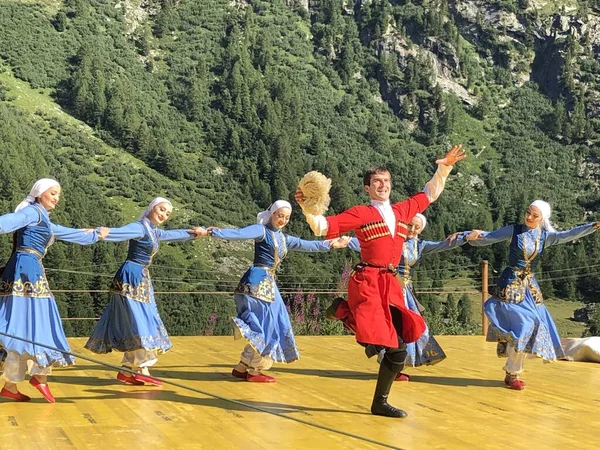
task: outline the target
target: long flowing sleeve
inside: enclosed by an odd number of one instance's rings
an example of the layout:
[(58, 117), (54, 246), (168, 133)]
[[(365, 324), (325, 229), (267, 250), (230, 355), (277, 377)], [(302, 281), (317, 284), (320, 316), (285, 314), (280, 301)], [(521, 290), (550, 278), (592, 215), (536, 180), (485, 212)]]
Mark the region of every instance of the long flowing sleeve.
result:
[(548, 232), (545, 243), (545, 247), (566, 243), (582, 237), (590, 235), (596, 231), (595, 222), (585, 224), (568, 230), (557, 232)]
[(445, 183), (448, 177), (452, 170), (453, 166), (449, 166), (440, 164), (431, 180), (427, 182), (423, 190), (427, 197), (430, 203), (435, 202), (445, 187)]
[(41, 220), (39, 211), (34, 207), (26, 207), (17, 212), (5, 214), (0, 217), (0, 234), (9, 233), (29, 225), (37, 223)]
[(194, 235), (190, 233), (186, 229), (170, 230), (164, 230), (160, 229), (158, 235), (159, 241), (185, 241), (193, 239)]
[(316, 236), (323, 236), (327, 235), (329, 224), (325, 216), (323, 215), (317, 215), (305, 214), (305, 218), (311, 229)]
[(51, 229), (53, 234), (56, 239), (67, 242), (74, 243), (82, 245), (88, 245), (96, 243), (98, 240), (98, 233), (96, 230), (90, 231), (86, 231), (81, 229), (77, 229), (66, 227), (52, 223), (51, 224)]
[(324, 252), (330, 250), (330, 246), (326, 241), (320, 240), (304, 240), (299, 238), (295, 236), (285, 235), (287, 248), (291, 250), (309, 252)]
[(139, 222), (133, 222), (122, 227), (114, 228), (109, 228), (109, 233), (104, 240), (108, 242), (120, 242), (129, 240), (142, 238), (145, 235), (143, 225)]
[(508, 225), (497, 230), (490, 232), (484, 232), (478, 240), (468, 240), (469, 244), (473, 246), (486, 246), (490, 245), (511, 239), (513, 234), (514, 225)]
[(230, 240), (260, 240), (264, 239), (265, 233), (265, 229), (264, 225), (254, 224), (241, 229), (213, 229), (211, 236), (217, 238), (225, 239)]
[(447, 239), (442, 241), (433, 242), (435, 241), (421, 241), (421, 254), (436, 253), (446, 251), (463, 245), (467, 242), (463, 233), (451, 242)]

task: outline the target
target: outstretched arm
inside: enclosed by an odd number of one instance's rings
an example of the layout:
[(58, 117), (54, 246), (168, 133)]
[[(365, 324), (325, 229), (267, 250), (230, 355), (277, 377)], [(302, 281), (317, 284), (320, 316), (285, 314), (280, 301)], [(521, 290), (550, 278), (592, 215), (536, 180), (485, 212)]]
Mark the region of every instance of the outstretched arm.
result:
[(286, 235), (286, 244), (288, 249), (291, 250), (309, 252), (321, 252), (330, 251), (331, 247), (330, 245), (330, 241), (318, 240), (304, 240), (299, 238), (295, 236)]
[(465, 233), (460, 233), (457, 235), (452, 235), (443, 241), (436, 242), (432, 241), (421, 241), (421, 254), (436, 253), (445, 251), (453, 249), (459, 247), (463, 245), (467, 242)]
[(466, 237), (467, 241), (473, 246), (486, 246), (512, 239), (514, 225), (508, 225), (497, 230), (490, 232), (486, 232), (479, 230), (474, 230), (469, 233)]
[(5, 214), (0, 217), (0, 234), (9, 233), (29, 225), (37, 223), (41, 220), (39, 211), (34, 207), (26, 207), (17, 212)]
[(143, 225), (139, 222), (133, 222), (122, 227), (110, 228), (108, 234), (104, 239), (105, 241), (110, 242), (120, 242), (129, 240), (142, 238), (145, 235)]
[(452, 170), (454, 164), (466, 157), (465, 152), (460, 144), (452, 148), (443, 158), (436, 161), (438, 167), (434, 175), (431, 180), (427, 182), (422, 192), (414, 195), (407, 199), (397, 203), (393, 206), (399, 213), (403, 221), (407, 223), (418, 213), (422, 213), (430, 204), (437, 200), (444, 188), (446, 180)]
[(158, 239), (163, 242), (174, 241), (185, 241), (197, 238), (196, 237), (196, 233), (193, 230), (189, 229), (165, 230), (160, 229), (158, 235)]
[(54, 238), (62, 241), (84, 245), (88, 245), (96, 243), (99, 239), (100, 235), (99, 231), (88, 229), (76, 229), (54, 224), (52, 222), (51, 227)]
[(569, 230), (557, 232), (548, 232), (545, 244), (546, 247), (566, 243), (582, 237), (587, 236), (595, 232), (600, 226), (600, 222), (593, 222), (587, 224), (576, 227)]
[(348, 248), (349, 248), (360, 253), (361, 249), (359, 240), (355, 237), (354, 237), (352, 238), (351, 238), (348, 244)]
[(430, 203), (435, 202), (444, 188), (446, 180), (452, 170), (453, 165), (466, 157), (465, 151), (462, 147), (462, 145), (455, 145), (445, 156), (445, 157), (436, 161), (438, 165), (436, 172), (430, 181), (424, 187), (423, 191), (426, 195)]
[(230, 229), (208, 228), (210, 236), (223, 239), (232, 240), (260, 240), (264, 239), (265, 233), (265, 226), (258, 224), (254, 224), (241, 229)]

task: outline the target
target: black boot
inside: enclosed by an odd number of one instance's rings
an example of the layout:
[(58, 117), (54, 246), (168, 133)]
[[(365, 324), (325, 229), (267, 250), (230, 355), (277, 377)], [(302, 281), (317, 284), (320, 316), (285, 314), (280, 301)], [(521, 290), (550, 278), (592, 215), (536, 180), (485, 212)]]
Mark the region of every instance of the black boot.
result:
[(371, 358), (374, 356), (379, 354), (385, 347), (372, 344), (363, 344), (365, 347), (365, 353), (367, 357), (367, 358)]
[(388, 367), (391, 364), (384, 358), (380, 365), (376, 388), (371, 409), (372, 414), (390, 417), (402, 418), (407, 417), (408, 414), (404, 411), (390, 405), (387, 401), (390, 390), (397, 372)]
[(344, 297), (338, 297), (333, 300), (333, 301), (331, 305), (326, 309), (326, 318), (330, 320), (337, 320), (335, 316), (335, 314), (341, 302), (344, 301)]

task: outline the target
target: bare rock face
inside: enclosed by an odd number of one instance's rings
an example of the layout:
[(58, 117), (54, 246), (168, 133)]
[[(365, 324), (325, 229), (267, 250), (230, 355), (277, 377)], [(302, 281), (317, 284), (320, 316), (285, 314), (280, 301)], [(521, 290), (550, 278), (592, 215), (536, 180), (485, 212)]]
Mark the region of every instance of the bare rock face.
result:
[(309, 11), (309, 0), (285, 0), (285, 4), (289, 7), (291, 8), (301, 6), (304, 10)]

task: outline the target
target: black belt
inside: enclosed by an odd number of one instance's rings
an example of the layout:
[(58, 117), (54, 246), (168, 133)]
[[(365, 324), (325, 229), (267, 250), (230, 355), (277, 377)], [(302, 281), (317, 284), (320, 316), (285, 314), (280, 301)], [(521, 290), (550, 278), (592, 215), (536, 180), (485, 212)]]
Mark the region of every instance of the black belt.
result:
[(377, 268), (381, 271), (389, 272), (395, 275), (398, 273), (397, 267), (392, 264), (391, 263), (386, 266), (384, 266), (376, 265), (364, 262), (360, 262), (355, 266), (353, 270), (359, 272), (363, 270), (367, 267)]

